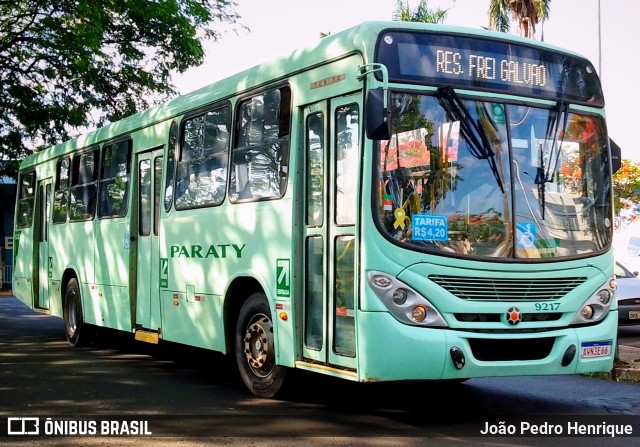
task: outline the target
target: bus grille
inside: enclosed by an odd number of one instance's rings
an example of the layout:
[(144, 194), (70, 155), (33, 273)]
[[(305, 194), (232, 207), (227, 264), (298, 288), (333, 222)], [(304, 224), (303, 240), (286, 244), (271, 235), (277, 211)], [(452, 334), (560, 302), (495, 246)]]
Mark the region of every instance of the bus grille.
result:
[(438, 275), (429, 275), (429, 279), (460, 299), (470, 300), (505, 301), (552, 300), (559, 299), (586, 281), (586, 277), (530, 279), (510, 279), (480, 278)]

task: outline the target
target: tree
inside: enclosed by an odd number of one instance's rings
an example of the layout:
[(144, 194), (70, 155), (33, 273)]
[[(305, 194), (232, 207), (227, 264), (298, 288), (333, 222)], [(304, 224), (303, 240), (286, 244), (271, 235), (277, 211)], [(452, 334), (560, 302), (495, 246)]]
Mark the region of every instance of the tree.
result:
[(536, 25), (544, 20), (548, 19), (551, 0), (491, 0), (489, 7), (489, 28), (495, 30), (502, 32), (509, 32), (512, 19), (517, 22), (519, 32), (523, 36), (529, 38), (534, 38), (535, 34)]
[(616, 215), (619, 215), (623, 209), (627, 209), (635, 213), (638, 203), (638, 191), (640, 191), (640, 163), (635, 163), (628, 159), (622, 159), (621, 167), (613, 176), (614, 202), (614, 208)]
[(394, 13), (393, 20), (400, 21), (434, 23), (443, 23), (446, 17), (447, 10), (440, 10), (442, 9), (433, 10), (428, 7), (428, 0), (421, 0), (416, 8), (412, 10), (408, 0), (397, 0), (396, 9)]
[(171, 81), (171, 73), (181, 73), (193, 66), (201, 64), (204, 58), (202, 39), (218, 40), (221, 33), (214, 28), (224, 23), (235, 25), (239, 17), (235, 11), (236, 4), (230, 0), (109, 0), (97, 3), (90, 0), (0, 0), (0, 142), (0, 175), (16, 176), (18, 161), (38, 148), (55, 144), (77, 135), (83, 127), (112, 122), (167, 99), (176, 93)]

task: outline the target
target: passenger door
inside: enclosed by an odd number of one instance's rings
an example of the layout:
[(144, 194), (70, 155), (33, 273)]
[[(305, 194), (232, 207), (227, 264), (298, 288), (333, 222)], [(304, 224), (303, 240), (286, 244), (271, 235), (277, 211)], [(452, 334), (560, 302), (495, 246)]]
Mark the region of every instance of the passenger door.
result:
[(48, 178), (38, 182), (37, 194), (37, 213), (36, 220), (38, 224), (38, 252), (37, 263), (38, 281), (36, 291), (36, 302), (34, 307), (41, 309), (49, 309), (49, 283), (52, 272), (52, 259), (49, 252), (49, 228), (51, 220), (51, 201), (52, 179)]
[(159, 286), (160, 267), (158, 230), (159, 226), (159, 212), (161, 205), (161, 192), (163, 185), (162, 149), (156, 149), (137, 155), (137, 211), (137, 229), (131, 233), (136, 235), (137, 240), (136, 261), (136, 289), (135, 324), (137, 329), (147, 329), (153, 331), (159, 331), (161, 323), (160, 315)]
[(304, 303), (303, 356), (308, 360), (329, 365), (356, 369), (355, 288), (357, 241), (355, 235), (357, 211), (359, 206), (358, 194), (359, 182), (360, 95), (349, 95), (314, 104), (304, 108), (305, 159), (306, 180), (304, 189), (305, 221), (303, 242), (304, 260)]

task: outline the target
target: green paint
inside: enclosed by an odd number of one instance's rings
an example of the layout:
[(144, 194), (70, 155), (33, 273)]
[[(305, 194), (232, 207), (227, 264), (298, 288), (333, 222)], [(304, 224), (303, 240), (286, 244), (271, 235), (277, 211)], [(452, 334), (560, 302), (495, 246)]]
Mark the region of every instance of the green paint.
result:
[(21, 230), (14, 231), (13, 255), (13, 267), (15, 270), (15, 264), (19, 254), (19, 245)]
[(276, 266), (276, 278), (277, 288), (276, 292), (278, 297), (290, 297), (291, 295), (290, 288), (291, 290), (290, 277), (290, 259), (277, 259)]
[(222, 244), (212, 245), (214, 244), (208, 246), (196, 245), (172, 245), (170, 248), (170, 258), (195, 258), (204, 259), (213, 258), (217, 259), (236, 258), (242, 258), (242, 253), (247, 244), (238, 245), (236, 244)]
[(161, 258), (160, 261), (160, 287), (163, 288), (168, 288), (168, 281), (169, 271), (168, 273), (169, 267), (169, 263), (167, 258)]

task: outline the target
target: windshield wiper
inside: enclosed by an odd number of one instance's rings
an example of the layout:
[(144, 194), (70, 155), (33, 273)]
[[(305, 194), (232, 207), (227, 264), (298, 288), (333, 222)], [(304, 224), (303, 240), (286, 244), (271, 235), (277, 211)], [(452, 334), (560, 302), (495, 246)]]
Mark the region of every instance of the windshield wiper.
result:
[[(538, 199), (540, 206), (541, 219), (545, 220), (546, 188), (546, 183), (551, 183), (557, 171), (557, 166), (560, 158), (559, 153), (555, 154), (554, 160), (554, 152), (557, 141), (558, 132), (560, 131), (562, 135), (558, 148), (558, 152), (563, 142), (568, 119), (568, 105), (561, 100), (554, 109), (550, 109), (547, 121), (547, 125), (545, 133), (544, 145), (540, 147), (538, 166), (534, 182), (538, 187)], [(548, 165), (545, 169), (545, 156), (548, 152)], [(563, 118), (562, 123), (562, 128), (560, 128), (560, 118)], [(551, 139), (551, 144), (548, 151), (547, 146)]]
[(491, 170), (502, 193), (505, 193), (504, 186), (495, 161), (495, 154), (490, 141), (480, 121), (475, 122), (454, 90), (449, 87), (440, 87), (436, 98), (441, 107), (445, 110), (448, 119), (452, 121), (458, 121), (460, 124), (460, 131), (467, 142), (469, 146), (469, 151), (475, 158), (487, 160)]

